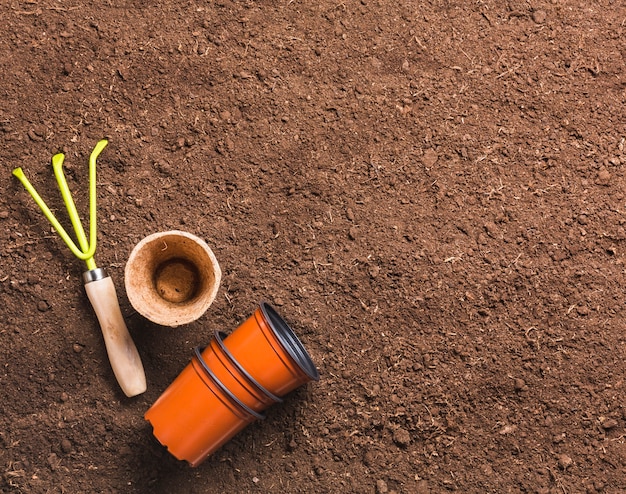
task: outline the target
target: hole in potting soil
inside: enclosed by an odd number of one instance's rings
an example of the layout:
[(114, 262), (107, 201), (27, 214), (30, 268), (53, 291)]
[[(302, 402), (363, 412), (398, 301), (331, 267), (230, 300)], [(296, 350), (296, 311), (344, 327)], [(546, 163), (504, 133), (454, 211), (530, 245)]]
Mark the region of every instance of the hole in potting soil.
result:
[(191, 262), (185, 259), (179, 258), (173, 258), (164, 262), (157, 267), (154, 280), (156, 289), (160, 296), (165, 300), (174, 303), (183, 303), (192, 299), (196, 294), (200, 286), (200, 276), (197, 267)]

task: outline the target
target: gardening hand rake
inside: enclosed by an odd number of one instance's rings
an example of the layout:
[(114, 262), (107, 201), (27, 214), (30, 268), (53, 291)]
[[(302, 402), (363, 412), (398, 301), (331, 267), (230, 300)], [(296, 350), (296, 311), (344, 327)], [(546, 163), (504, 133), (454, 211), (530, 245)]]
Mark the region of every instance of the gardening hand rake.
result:
[(57, 182), (78, 242), (77, 246), (29, 181), (20, 167), (14, 169), (13, 174), (22, 184), (32, 197), (43, 213), (75, 256), (86, 263), (87, 271), (83, 273), (85, 289), (100, 324), (110, 362), (117, 381), (125, 394), (130, 397), (143, 393), (146, 389), (146, 378), (140, 357), (122, 316), (114, 284), (103, 268), (97, 268), (94, 258), (97, 240), (96, 217), (96, 160), (109, 142), (104, 139), (99, 141), (90, 155), (89, 164), (89, 241), (86, 236), (63, 172), (64, 155), (60, 153), (53, 156), (52, 165)]

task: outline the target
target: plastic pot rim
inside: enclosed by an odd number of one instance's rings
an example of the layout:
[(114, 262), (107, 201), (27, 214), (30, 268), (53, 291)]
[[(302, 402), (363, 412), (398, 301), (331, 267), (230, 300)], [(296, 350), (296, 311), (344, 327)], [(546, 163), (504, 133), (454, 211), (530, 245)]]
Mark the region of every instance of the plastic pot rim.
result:
[(319, 381), (320, 377), (319, 372), (310, 356), (292, 329), (269, 303), (264, 301), (260, 303), (260, 307), (263, 317), (281, 345), (286, 351), (289, 356), (302, 370), (312, 381)]

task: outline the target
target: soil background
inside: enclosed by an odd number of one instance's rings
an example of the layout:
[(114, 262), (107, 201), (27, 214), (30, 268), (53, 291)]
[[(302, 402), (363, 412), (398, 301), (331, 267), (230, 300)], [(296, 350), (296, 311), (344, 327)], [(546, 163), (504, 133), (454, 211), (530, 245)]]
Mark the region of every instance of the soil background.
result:
[[(0, 7), (0, 364), (0, 491), (40, 493), (441, 493), (543, 493), (626, 492), (625, 313), (626, 194), (626, 9), (622, 1), (371, 0), (113, 1), (2, 0)], [(321, 380), (295, 390), (196, 469), (174, 458), (157, 442), (142, 415), (190, 360), (195, 346), (207, 344), (215, 328), (230, 333), (264, 300), (271, 302), (296, 331), (321, 372)], [(50, 165), (51, 155), (64, 151), (68, 181), (82, 215), (87, 216), (88, 153), (103, 136), (110, 142), (98, 161), (98, 265), (107, 269), (116, 284), (123, 312), (147, 370), (148, 392), (130, 400), (121, 393), (110, 368), (98, 324), (82, 287), (83, 264), (70, 253), (10, 171), (20, 165), (63, 222), (68, 224)], [(133, 311), (124, 292), (124, 266), (131, 249), (147, 234), (177, 228), (203, 237), (215, 252), (224, 274), (217, 299), (200, 320), (176, 329), (155, 326)]]

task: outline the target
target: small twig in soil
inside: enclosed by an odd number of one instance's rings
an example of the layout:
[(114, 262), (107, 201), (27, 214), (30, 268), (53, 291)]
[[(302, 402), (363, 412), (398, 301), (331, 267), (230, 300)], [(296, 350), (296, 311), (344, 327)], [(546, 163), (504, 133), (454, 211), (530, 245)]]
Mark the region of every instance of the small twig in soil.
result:
[(66, 12), (80, 9), (81, 7), (82, 6), (66, 7), (68, 8), (62, 7), (56, 7), (52, 6), (54, 7), (48, 7), (48, 10), (52, 10), (57, 11)]
[(513, 265), (516, 265), (517, 261), (519, 260), (522, 255), (522, 253), (518, 254), (516, 258), (510, 263), (509, 262), (509, 267)]
[(536, 350), (540, 350), (540, 345), (538, 336), (534, 339), (529, 336), (530, 332), (534, 330), (535, 332), (536, 330), (537, 332), (536, 327), (532, 326), (525, 330), (525, 338), (527, 342), (535, 346)]
[(426, 48), (421, 42), (417, 36), (414, 36), (414, 40), (422, 50), (426, 50)]
[(484, 195), (487, 195), (489, 200), (490, 199), (495, 195), (502, 196), (501, 190), (505, 188), (504, 183), (503, 185), (502, 180), (501, 178), (499, 179), (500, 185), (496, 188), (492, 187), (491, 191), (487, 192), (489, 193), (484, 193)]
[(519, 63), (498, 75), (495, 79), (499, 79), (514, 72), (521, 67), (521, 63)]
[(427, 405), (423, 404), (421, 405), (425, 408), (429, 415), (430, 416), (431, 426), (433, 426), (435, 422), (432, 414), (430, 410)]
[(33, 11), (16, 11), (15, 13), (18, 15), (40, 15), (42, 14), (42, 10), (41, 9), (37, 9)]

